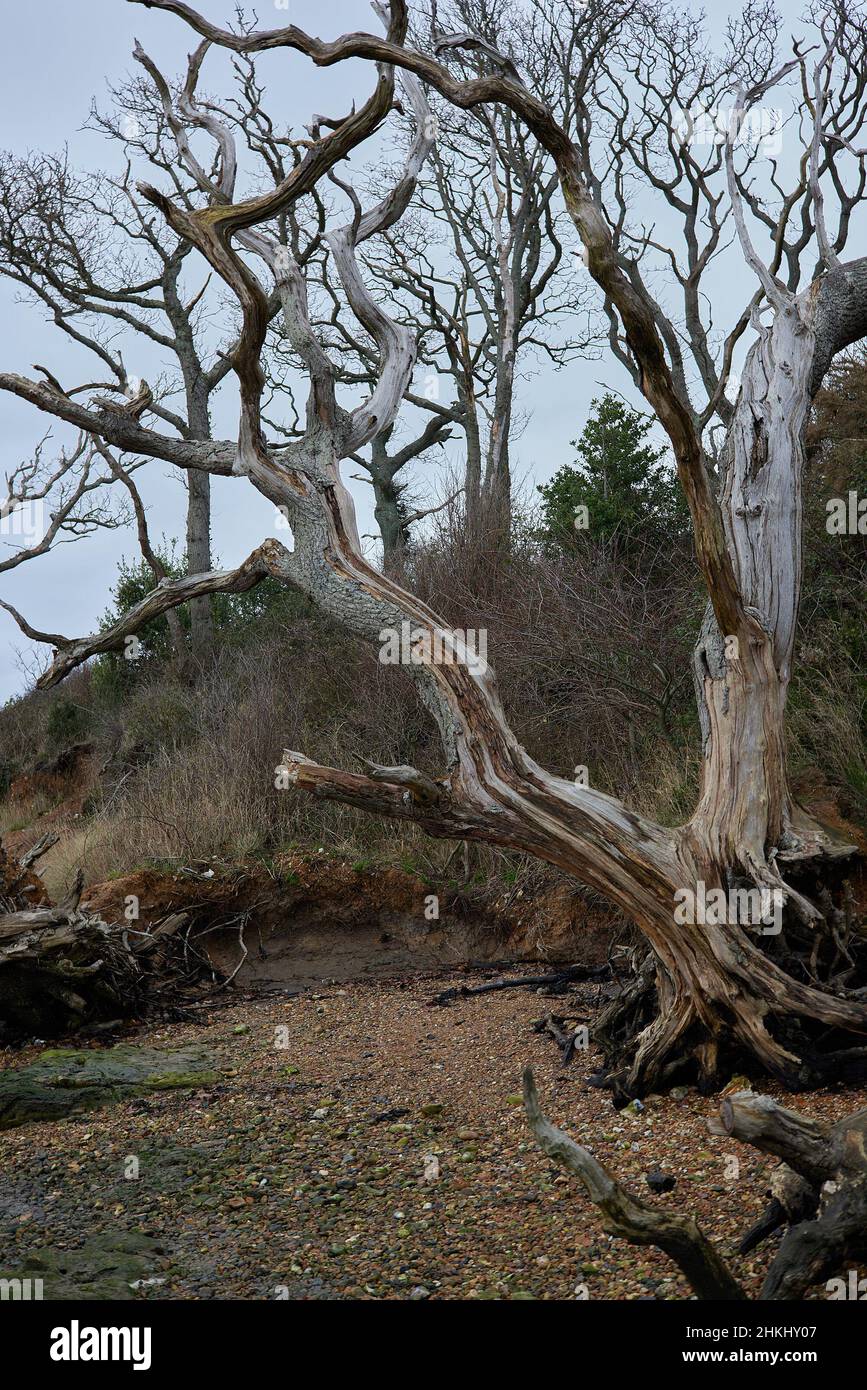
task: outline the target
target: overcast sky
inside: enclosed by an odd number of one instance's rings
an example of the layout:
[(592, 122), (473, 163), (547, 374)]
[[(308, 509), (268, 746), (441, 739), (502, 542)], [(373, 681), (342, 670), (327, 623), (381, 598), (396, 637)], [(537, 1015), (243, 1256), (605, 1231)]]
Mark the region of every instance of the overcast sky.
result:
[[(17, 154), (68, 147), (71, 162), (82, 168), (103, 168), (113, 157), (101, 136), (83, 129), (92, 97), (107, 106), (107, 86), (137, 69), (129, 57), (136, 36), (166, 74), (179, 73), (194, 42), (187, 26), (174, 16), (117, 0), (75, 0), (36, 8), (3, 0), (4, 26), (3, 80), (0, 84), (0, 143)], [(19, 608), (35, 626), (77, 636), (92, 630), (105, 610), (120, 555), (136, 556), (134, 537), (116, 532), (98, 534), (22, 566), (0, 579), (0, 596)], [(626, 376), (605, 353), (599, 360), (575, 363), (560, 373), (543, 367), (521, 384), (519, 408), (529, 421), (514, 450), (516, 473), (542, 482), (574, 454), (568, 444), (582, 429), (591, 399), (607, 385), (632, 395)], [(371, 72), (368, 64), (352, 63), (319, 70), (299, 55), (284, 50), (262, 57), (260, 69), (288, 121), (300, 128), (314, 112), (340, 112), (370, 91)], [(46, 364), (61, 381), (90, 380), (86, 359), (32, 304), (16, 303), (13, 288), (0, 281), (0, 307), (4, 317), (0, 369), (33, 376), (32, 363)], [(273, 509), (243, 480), (215, 480), (214, 485), (214, 554), (223, 566), (237, 563), (274, 529)], [(327, 39), (349, 29), (376, 28), (367, 0), (290, 0), (292, 21)], [(170, 468), (155, 461), (149, 467), (145, 493), (152, 536), (184, 534), (182, 488)], [(50, 419), (12, 396), (1, 396), (3, 472), (30, 455)], [(29, 648), (9, 616), (0, 611), (0, 702), (27, 685), (19, 654)], [(745, 269), (733, 264), (719, 289), (724, 306), (740, 308), (751, 286)], [(232, 0), (199, 0), (199, 10), (224, 26), (232, 21)], [(358, 500), (362, 532), (373, 530), (369, 487), (348, 480)], [(257, 9), (262, 28), (287, 23), (287, 10), (262, 0)], [(227, 56), (214, 52), (208, 59), (207, 89), (218, 91)], [(227, 438), (233, 433), (235, 410), (222, 403), (214, 421), (215, 433)], [(795, 22), (802, 6), (787, 0), (782, 9)], [(71, 433), (59, 424), (52, 427), (56, 443), (69, 439)], [(713, 29), (720, 28), (727, 5), (714, 10)], [(127, 361), (132, 374), (148, 375)]]

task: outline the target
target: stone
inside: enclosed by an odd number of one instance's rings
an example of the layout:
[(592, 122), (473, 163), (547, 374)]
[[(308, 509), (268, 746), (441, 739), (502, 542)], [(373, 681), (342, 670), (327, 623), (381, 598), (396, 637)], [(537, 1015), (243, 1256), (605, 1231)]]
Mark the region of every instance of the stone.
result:
[[(164, 1248), (154, 1240), (137, 1232), (114, 1231), (94, 1237), (76, 1250), (45, 1248), (39, 1250), (21, 1263), (25, 1273), (32, 1273), (43, 1280), (45, 1301), (128, 1300), (133, 1298), (136, 1286), (157, 1281), (153, 1274), (154, 1268), (164, 1257)], [(0, 1277), (10, 1277), (11, 1271), (0, 1266)]]
[(676, 1184), (676, 1179), (673, 1175), (665, 1173), (660, 1170), (656, 1170), (646, 1175), (646, 1181), (649, 1188), (655, 1193), (660, 1194), (672, 1191)]
[(202, 1047), (162, 1050), (121, 1044), (111, 1048), (86, 1050), (54, 1049), (43, 1052), (35, 1061), (23, 1067), (12, 1067), (0, 1073), (0, 1131), (43, 1120), (61, 1120), (72, 1114), (93, 1109), (128, 1098), (171, 1089), (191, 1089), (215, 1084), (221, 1079), (211, 1055)]

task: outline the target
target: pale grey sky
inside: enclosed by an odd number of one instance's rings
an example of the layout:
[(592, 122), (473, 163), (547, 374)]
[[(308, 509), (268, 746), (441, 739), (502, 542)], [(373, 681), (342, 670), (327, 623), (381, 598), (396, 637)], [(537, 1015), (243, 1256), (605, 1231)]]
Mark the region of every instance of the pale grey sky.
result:
[[(102, 168), (113, 156), (99, 135), (82, 129), (93, 96), (107, 106), (107, 85), (136, 70), (130, 56), (135, 36), (167, 74), (178, 73), (194, 43), (188, 27), (176, 17), (119, 0), (75, 0), (36, 7), (2, 0), (5, 44), (0, 85), (0, 143), (17, 154), (68, 147), (72, 163), (82, 168)], [(79, 636), (93, 629), (106, 607), (119, 556), (137, 553), (133, 535), (101, 532), (22, 566), (0, 579), (0, 595), (24, 612), (35, 626)], [(592, 397), (605, 385), (634, 396), (625, 374), (605, 353), (600, 360), (574, 363), (559, 374), (543, 366), (521, 385), (519, 405), (529, 422), (516, 447), (515, 472), (541, 482), (573, 455), (568, 442), (580, 432)], [(299, 128), (314, 112), (345, 111), (352, 96), (362, 97), (370, 89), (371, 73), (367, 64), (353, 63), (320, 70), (300, 56), (281, 50), (260, 59), (260, 70), (287, 120)], [(0, 369), (32, 375), (35, 361), (47, 365), (62, 380), (89, 380), (84, 356), (32, 304), (18, 304), (9, 283), (0, 282), (0, 307), (4, 321)], [(214, 552), (224, 566), (237, 562), (274, 530), (273, 510), (243, 479), (214, 482)], [(291, 20), (323, 37), (377, 25), (366, 0), (291, 0)], [(0, 396), (3, 473), (30, 454), (50, 419), (9, 395)], [(154, 461), (149, 467), (145, 493), (152, 536), (183, 534), (181, 487), (171, 469)], [(8, 615), (0, 611), (0, 701), (23, 689), (27, 682), (16, 653), (29, 647)], [(719, 286), (722, 325), (728, 326), (728, 312), (739, 310), (751, 288), (749, 276), (737, 258)], [(232, 20), (233, 0), (199, 0), (198, 9), (224, 26)], [(230, 391), (213, 419), (216, 432), (224, 438), (233, 435), (235, 414)], [(373, 530), (369, 487), (349, 481), (359, 502), (361, 531)], [(287, 23), (287, 11), (264, 0), (256, 7), (262, 28)], [(217, 91), (227, 55), (210, 54), (206, 86)], [(782, 8), (795, 24), (801, 5), (787, 0)], [(729, 5), (716, 9), (711, 27), (719, 29)], [(72, 434), (59, 424), (52, 427), (58, 444)], [(647, 212), (649, 221), (662, 215), (656, 206)], [(147, 375), (147, 363), (133, 374)]]

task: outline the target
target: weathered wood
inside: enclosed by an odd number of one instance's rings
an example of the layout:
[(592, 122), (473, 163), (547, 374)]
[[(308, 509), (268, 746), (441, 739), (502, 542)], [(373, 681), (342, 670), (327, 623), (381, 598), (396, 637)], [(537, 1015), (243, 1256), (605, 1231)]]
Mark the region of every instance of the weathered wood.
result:
[(83, 872), (78, 869), (72, 888), (62, 902), (56, 906), (22, 910), (0, 914), (0, 940), (15, 939), (28, 932), (38, 932), (43, 929), (62, 924), (70, 924), (76, 913), (83, 889), (84, 879)]
[(749, 1253), (771, 1234), (783, 1226), (790, 1226), (813, 1217), (817, 1211), (819, 1198), (817, 1188), (782, 1162), (771, 1176), (771, 1201), (759, 1221), (744, 1234), (738, 1246), (739, 1254), (744, 1255)]
[(437, 994), (431, 1001), (431, 1005), (441, 1005), (449, 1003), (458, 998), (468, 997), (515, 988), (544, 988), (576, 981), (592, 980), (599, 981), (610, 977), (610, 968), (605, 965), (597, 967), (573, 966), (547, 974), (500, 978), (472, 986), (466, 985), (451, 987)]
[(589, 1152), (548, 1121), (542, 1113), (531, 1068), (526, 1068), (523, 1078), (524, 1106), (530, 1128), (544, 1153), (579, 1178), (589, 1198), (600, 1211), (603, 1229), (636, 1245), (653, 1245), (665, 1251), (681, 1269), (700, 1298), (718, 1301), (737, 1301), (745, 1299), (746, 1295), (714, 1247), (703, 1234), (693, 1218), (673, 1215), (644, 1203), (615, 1181)]
[(789, 1167), (814, 1184), (820, 1184), (828, 1179), (834, 1170), (835, 1160), (831, 1144), (831, 1130), (817, 1122), (782, 1107), (769, 1097), (746, 1091), (740, 1091), (723, 1099), (719, 1120), (709, 1121), (711, 1133), (730, 1136), (784, 1159)]
[(46, 832), (36, 842), (21, 858), (20, 863), (22, 871), (28, 870), (40, 858), (59, 842), (59, 836), (52, 832)]
[[(769, 1097), (741, 1091), (723, 1101), (719, 1118), (708, 1122), (712, 1134), (729, 1136), (785, 1159), (772, 1177), (773, 1201), (760, 1220), (744, 1235), (739, 1253), (747, 1254), (776, 1229), (787, 1223), (789, 1228), (766, 1275), (760, 1296), (762, 1300), (797, 1299), (850, 1264), (867, 1259), (867, 1109), (828, 1127), (780, 1107)], [(691, 1218), (670, 1215), (645, 1206), (613, 1179), (591, 1154), (554, 1126), (542, 1115), (531, 1069), (524, 1071), (524, 1104), (530, 1128), (544, 1152), (575, 1175), (601, 1214), (603, 1229), (634, 1244), (651, 1244), (669, 1254), (683, 1271), (699, 1298), (740, 1299), (747, 1297), (716, 1249)]]
[(156, 925), (147, 933), (136, 935), (130, 941), (131, 948), (135, 955), (140, 956), (146, 955), (153, 951), (156, 946), (167, 940), (189, 923), (189, 914), (181, 912), (172, 914)]
[(79, 910), (84, 875), (79, 871), (67, 896), (57, 906), (25, 907), (0, 915), (0, 1026), (6, 1034), (60, 1035), (84, 1023), (131, 1013), (140, 999), (140, 973), (124, 941), (123, 932)]

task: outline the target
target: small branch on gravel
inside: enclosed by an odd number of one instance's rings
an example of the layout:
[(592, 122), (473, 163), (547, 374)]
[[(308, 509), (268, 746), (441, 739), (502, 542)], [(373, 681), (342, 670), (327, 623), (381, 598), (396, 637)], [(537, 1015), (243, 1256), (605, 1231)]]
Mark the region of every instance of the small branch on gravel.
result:
[(474, 986), (466, 986), (454, 987), (444, 990), (430, 1001), (431, 1006), (441, 1006), (449, 1004), (455, 999), (474, 996), (512, 988), (557, 986), (573, 981), (599, 981), (610, 977), (610, 968), (606, 965), (596, 967), (572, 966), (551, 974), (514, 977), (503, 977)]
[(676, 1216), (642, 1202), (614, 1180), (590, 1153), (549, 1122), (542, 1113), (531, 1068), (526, 1068), (523, 1077), (524, 1106), (530, 1128), (545, 1154), (579, 1178), (588, 1196), (600, 1211), (603, 1227), (608, 1234), (621, 1236), (634, 1245), (653, 1245), (665, 1251), (681, 1269), (700, 1298), (718, 1301), (742, 1301), (746, 1295), (713, 1246), (703, 1234), (692, 1217)]
[[(540, 1034), (545, 1033), (552, 1037), (561, 1051), (561, 1064), (564, 1068), (573, 1058), (577, 1043), (577, 1030), (573, 1027), (567, 1027), (566, 1017), (549, 1012), (541, 1018), (534, 1021), (532, 1025), (533, 1031)], [(580, 1023), (581, 1019), (575, 1020)]]

